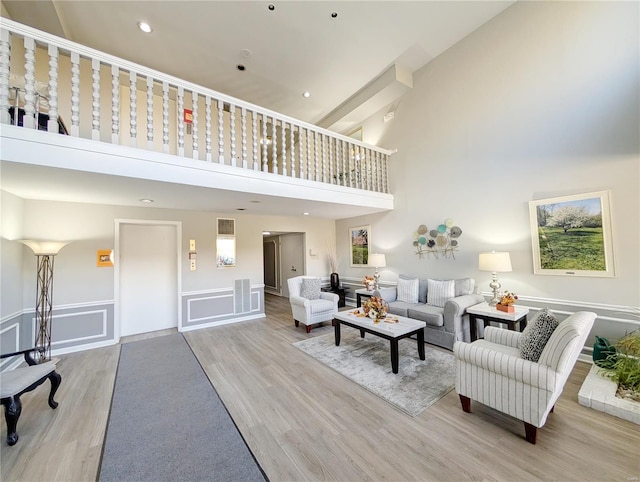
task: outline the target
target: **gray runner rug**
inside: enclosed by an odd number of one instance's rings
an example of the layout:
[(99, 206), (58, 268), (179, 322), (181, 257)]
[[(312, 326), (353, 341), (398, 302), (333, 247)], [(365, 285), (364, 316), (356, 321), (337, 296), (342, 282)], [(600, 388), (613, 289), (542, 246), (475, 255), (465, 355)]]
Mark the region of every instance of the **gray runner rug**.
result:
[(324, 364), (408, 414), (414, 417), (444, 396), (455, 386), (455, 358), (452, 353), (440, 351), (425, 345), (425, 361), (419, 359), (416, 339), (404, 339), (399, 341), (399, 374), (392, 374), (389, 342), (369, 333), (362, 339), (358, 330), (343, 327), (340, 346), (335, 346), (335, 334), (328, 334), (293, 343), (297, 347)]
[(262, 481), (266, 478), (196, 358), (181, 334), (177, 333), (122, 345), (99, 477), (103, 481)]

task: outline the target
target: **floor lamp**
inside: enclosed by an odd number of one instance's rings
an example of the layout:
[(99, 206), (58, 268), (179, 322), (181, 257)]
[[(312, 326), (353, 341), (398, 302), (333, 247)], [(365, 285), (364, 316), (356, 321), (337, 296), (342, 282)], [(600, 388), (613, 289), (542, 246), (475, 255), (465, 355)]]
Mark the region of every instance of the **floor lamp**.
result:
[(22, 243), (29, 247), (33, 251), (37, 258), (37, 278), (36, 299), (35, 318), (36, 322), (35, 331), (35, 346), (38, 350), (38, 362), (41, 363), (51, 359), (51, 333), (53, 302), (53, 277), (54, 261), (55, 255), (69, 242), (47, 241), (21, 240)]

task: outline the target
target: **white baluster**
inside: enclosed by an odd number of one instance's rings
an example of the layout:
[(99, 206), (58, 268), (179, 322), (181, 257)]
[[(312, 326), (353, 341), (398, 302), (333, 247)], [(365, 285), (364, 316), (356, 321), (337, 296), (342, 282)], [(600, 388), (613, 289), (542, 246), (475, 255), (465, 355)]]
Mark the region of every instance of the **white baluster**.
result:
[(384, 181), (384, 192), (387, 193), (389, 192), (388, 175), (388, 155), (385, 154), (383, 160)]
[(154, 133), (153, 118), (153, 91), (154, 81), (152, 77), (148, 76), (147, 77), (146, 113), (147, 141), (147, 147), (149, 150), (153, 150)]
[(313, 180), (312, 157), (311, 155), (312, 137), (309, 129), (305, 129), (305, 133), (307, 152), (307, 180)]
[(130, 71), (130, 145), (133, 147), (137, 147), (137, 75), (134, 71)]
[[(9, 103), (9, 93), (10, 63), (11, 53), (10, 34), (8, 30), (2, 29), (0, 32), (0, 122), (6, 124), (10, 124)], [(17, 119), (17, 113), (14, 114)]]
[(290, 149), (291, 171), (291, 176), (293, 177), (297, 177), (296, 175), (295, 160), (295, 125), (292, 123), (290, 126)]
[(49, 63), (49, 84), (48, 82), (49, 89), (48, 93), (49, 97), (49, 109), (48, 113), (49, 119), (47, 125), (47, 130), (50, 132), (59, 133), (58, 114), (58, 48), (55, 46), (50, 44), (48, 47)]
[(320, 181), (320, 174), (319, 167), (320, 169), (319, 163), (320, 165), (319, 152), (319, 133), (314, 131), (314, 157), (315, 171), (315, 175), (314, 180), (316, 181)]
[(259, 170), (259, 160), (258, 141), (259, 133), (258, 135), (257, 119), (257, 115), (255, 111), (251, 111), (252, 123), (252, 139), (253, 161), (253, 170)]
[(71, 64), (72, 62), (71, 72), (71, 135), (75, 137), (79, 136), (80, 105), (80, 58), (78, 52), (71, 52)]
[(347, 185), (347, 177), (350, 175), (348, 171), (347, 160), (345, 153), (345, 144), (344, 140), (340, 140), (341, 163), (342, 178), (340, 183), (343, 187)]
[(327, 135), (321, 134), (320, 140), (321, 144), (322, 164), (322, 182), (327, 183), (327, 145), (326, 147), (327, 139)]
[(247, 169), (248, 165), (247, 158), (247, 136), (246, 115), (247, 113), (246, 108), (242, 107), (241, 110), (241, 141), (242, 161), (242, 165), (243, 169)]
[(112, 106), (111, 111), (111, 128), (112, 132), (111, 139), (113, 144), (119, 144), (120, 103), (119, 73), (119, 69), (116, 65), (112, 65), (111, 70), (111, 102)]
[(236, 106), (230, 103), (230, 132), (231, 164), (233, 167), (237, 167), (236, 150), (236, 135), (235, 110)]
[(282, 125), (281, 132), (281, 145), (282, 167), (282, 175), (287, 177), (288, 173), (287, 171), (286, 152), (286, 123), (282, 120), (281, 127)]
[(218, 129), (219, 153), (218, 160), (220, 164), (224, 164), (224, 135), (223, 118), (223, 114), (224, 104), (222, 100), (218, 100), (217, 106), (218, 108)]
[(163, 81), (162, 87), (163, 91), (163, 152), (168, 154), (170, 149), (169, 148), (169, 142), (170, 138), (169, 133), (169, 85), (167, 81)]
[(35, 78), (34, 74), (35, 70), (35, 39), (28, 37), (24, 37), (25, 57), (25, 74), (24, 78), (25, 84), (25, 100), (24, 109), (25, 113), (23, 117), (23, 127), (32, 128), (36, 127), (35, 116)]
[(185, 133), (184, 112), (184, 87), (178, 86), (177, 100), (178, 114), (178, 156), (184, 157), (184, 137)]
[(272, 172), (276, 174), (278, 173), (278, 166), (277, 145), (277, 134), (276, 130), (277, 126), (277, 122), (275, 118), (272, 118), (272, 130), (271, 128), (272, 136)]
[(92, 59), (92, 140), (100, 140), (100, 61), (97, 59)]
[(192, 155), (193, 159), (199, 159), (199, 146), (198, 123), (198, 94), (194, 91), (192, 91), (192, 150), (193, 148)]
[(299, 127), (298, 132), (298, 137), (299, 157), (298, 155), (299, 161), (299, 175), (300, 179), (305, 179), (305, 164), (304, 160), (303, 139), (303, 131), (302, 127)]
[(206, 155), (206, 162), (212, 162), (212, 139), (211, 130), (212, 125), (211, 118), (212, 120), (211, 110), (211, 97), (206, 95), (205, 100), (205, 133)]
[(262, 150), (263, 158), (262, 156), (263, 166), (263, 172), (268, 172), (268, 157), (267, 134), (267, 120), (266, 115), (262, 114)]
[(329, 170), (329, 183), (333, 184), (334, 182), (333, 171), (333, 151), (334, 139), (330, 137), (327, 138), (328, 142), (328, 148)]

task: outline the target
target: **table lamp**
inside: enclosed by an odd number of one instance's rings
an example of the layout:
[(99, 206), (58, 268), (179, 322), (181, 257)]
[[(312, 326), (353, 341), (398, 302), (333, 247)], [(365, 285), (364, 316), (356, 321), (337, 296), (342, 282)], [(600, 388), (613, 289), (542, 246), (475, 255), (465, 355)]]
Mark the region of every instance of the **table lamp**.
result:
[(369, 254), (368, 261), (368, 266), (375, 266), (374, 281), (374, 289), (379, 289), (379, 281), (380, 275), (378, 271), (378, 268), (386, 267), (386, 259), (385, 254), (379, 254)]
[(489, 285), (493, 291), (493, 297), (489, 304), (491, 306), (495, 306), (499, 301), (499, 295), (498, 293), (501, 285), (498, 281), (497, 272), (511, 272), (512, 269), (509, 252), (500, 252), (492, 251), (479, 254), (479, 269), (483, 271), (488, 271), (492, 272), (492, 280)]

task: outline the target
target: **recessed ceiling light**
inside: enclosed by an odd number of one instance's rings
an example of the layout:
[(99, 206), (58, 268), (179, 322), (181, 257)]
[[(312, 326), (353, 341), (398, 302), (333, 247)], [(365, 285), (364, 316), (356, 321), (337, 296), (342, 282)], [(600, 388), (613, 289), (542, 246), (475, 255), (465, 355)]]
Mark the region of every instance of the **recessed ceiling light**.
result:
[(304, 212), (303, 214), (304, 216), (308, 216), (309, 214), (309, 212)]
[(338, 13), (334, 11), (332, 12), (331, 13), (331, 18), (336, 18), (338, 17)]
[(241, 211), (243, 211), (247, 209), (245, 208), (236, 208), (236, 210)]
[(262, 201), (256, 200), (250, 200), (250, 203), (259, 203)]
[(306, 91), (302, 93), (302, 96), (306, 98), (309, 98), (311, 94), (309, 93), (311, 92)]
[(153, 203), (154, 201), (154, 200), (146, 198), (142, 198), (144, 199), (140, 199), (140, 202), (147, 203)]
[(246, 67), (242, 64), (238, 64), (237, 67), (238, 70), (241, 71), (245, 71), (246, 69)]
[(152, 28), (151, 27), (148, 23), (141, 21), (137, 23), (139, 24), (138, 25), (139, 29), (145, 33), (150, 33), (152, 32)]
[(270, 11), (274, 11), (275, 10), (275, 6), (274, 4), (270, 4), (269, 3), (268, 8)]

